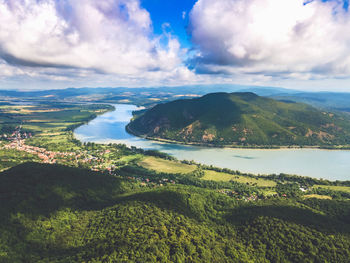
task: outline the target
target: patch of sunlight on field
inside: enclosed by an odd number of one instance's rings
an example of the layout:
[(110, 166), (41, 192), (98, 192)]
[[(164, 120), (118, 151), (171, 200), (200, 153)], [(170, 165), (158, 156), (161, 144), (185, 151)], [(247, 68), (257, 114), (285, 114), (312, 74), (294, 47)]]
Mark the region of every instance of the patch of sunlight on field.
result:
[(76, 124), (72, 122), (63, 123), (45, 122), (38, 122), (36, 123), (27, 123), (23, 124), (23, 128), (26, 129), (30, 130), (35, 131), (46, 133), (51, 132), (58, 132), (67, 129), (68, 126), (71, 125)]
[(1, 109), (5, 110), (6, 113), (15, 114), (22, 114), (27, 115), (35, 113), (44, 113), (55, 112), (64, 111), (61, 109), (49, 108), (39, 109), (34, 106), (30, 105), (2, 105), (0, 108)]
[(11, 110), (20, 110), (28, 108), (32, 108), (35, 106), (27, 105), (2, 105), (1, 104), (0, 109)]
[(21, 127), (24, 129), (34, 131), (43, 132), (43, 130), (44, 132), (43, 127), (35, 125), (29, 125), (25, 124)]
[(61, 132), (54, 132), (50, 133), (42, 133), (39, 135), (44, 136), (52, 136), (63, 135), (63, 133)]
[(276, 186), (276, 182), (269, 180), (258, 178), (254, 178), (246, 176), (234, 175), (226, 173), (218, 172), (209, 170), (205, 170), (205, 174), (203, 178), (201, 178), (205, 180), (222, 181), (229, 181), (231, 180), (236, 181), (242, 183), (248, 183), (252, 185), (256, 184), (257, 186), (264, 187), (272, 187)]
[(190, 165), (177, 162), (154, 157), (146, 157), (144, 158), (138, 162), (138, 165), (147, 169), (154, 170), (159, 172), (168, 173), (189, 173), (194, 171), (197, 167), (194, 165)]
[(277, 192), (269, 188), (265, 188), (261, 189), (264, 195), (266, 196), (270, 196), (277, 195)]
[(312, 194), (308, 194), (310, 195), (305, 195), (304, 198), (309, 199), (309, 198), (324, 199), (333, 199), (331, 198), (333, 197), (324, 195)]
[(119, 162), (123, 162), (128, 163), (136, 160), (136, 161), (142, 158), (142, 155), (138, 154), (134, 155), (127, 155), (122, 157), (117, 161)]
[(56, 122), (58, 121), (51, 123), (47, 123), (51, 126), (67, 127), (69, 125), (76, 124), (76, 122)]
[(350, 187), (346, 186), (336, 186), (320, 185), (314, 185), (314, 188), (320, 188), (329, 189), (335, 191), (339, 191), (346, 192), (350, 193)]

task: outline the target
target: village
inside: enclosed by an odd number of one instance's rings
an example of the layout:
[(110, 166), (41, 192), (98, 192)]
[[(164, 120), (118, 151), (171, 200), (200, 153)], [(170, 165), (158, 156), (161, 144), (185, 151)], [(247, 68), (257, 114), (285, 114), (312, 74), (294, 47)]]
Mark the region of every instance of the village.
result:
[[(98, 171), (102, 169), (102, 165), (98, 164), (103, 162), (103, 158), (100, 156), (104, 154), (110, 152), (110, 150), (106, 150), (105, 152), (99, 153), (99, 157), (94, 156), (87, 151), (82, 150), (77, 153), (75, 152), (66, 152), (50, 151), (44, 148), (39, 147), (25, 144), (27, 138), (32, 138), (32, 133), (21, 132), (21, 126), (18, 126), (13, 133), (8, 135), (4, 134), (1, 136), (10, 142), (2, 147), (5, 149), (12, 149), (32, 154), (36, 156), (44, 163), (50, 164), (61, 163), (69, 163), (79, 167), (82, 164), (90, 164), (91, 170)], [(106, 167), (109, 172), (115, 167), (111, 165), (110, 167)]]
[[(170, 184), (175, 186), (176, 180), (165, 178), (153, 178), (145, 176), (132, 176), (119, 173), (117, 168), (118, 166), (118, 160), (111, 161), (103, 157), (111, 152), (109, 149), (102, 151), (96, 152), (92, 155), (91, 151), (81, 150), (78, 152), (68, 152), (50, 151), (44, 148), (25, 144), (27, 139), (32, 138), (32, 134), (23, 132), (20, 131), (20, 125), (16, 130), (16, 131), (9, 135), (4, 137), (9, 143), (4, 145), (3, 149), (8, 150), (10, 149), (28, 153), (37, 156), (42, 163), (51, 164), (61, 164), (78, 167), (83, 167), (98, 172), (107, 172), (111, 175), (133, 181), (138, 182), (141, 187), (149, 187), (153, 188), (158, 187), (162, 187)], [(222, 189), (217, 192), (235, 198), (236, 200), (255, 201), (259, 199), (257, 195), (245, 196), (240, 195), (237, 193), (230, 190)]]
[[(22, 130), (22, 126), (18, 125), (15, 130), (7, 134), (3, 134), (0, 136), (2, 140), (2, 146), (0, 143), (0, 149), (7, 150), (13, 150), (23, 152), (38, 158), (32, 161), (38, 161), (47, 164), (59, 164), (87, 169), (97, 172), (106, 172), (113, 176), (129, 180), (138, 183), (140, 187), (151, 188), (163, 187), (169, 185), (182, 184), (177, 177), (169, 177), (165, 174), (159, 174), (156, 172), (155, 177), (151, 174), (133, 171), (124, 171), (123, 167), (128, 168), (131, 162), (122, 160), (120, 152), (118, 157), (114, 154), (121, 150), (117, 147), (100, 147), (92, 144), (88, 144), (74, 151), (56, 151), (33, 145), (33, 143), (25, 143), (36, 135)], [(224, 189), (217, 189), (218, 193), (225, 195), (236, 200), (247, 202), (255, 202), (261, 199), (272, 198), (289, 198), (285, 193), (280, 195), (276, 193), (269, 196), (261, 195), (254, 193), (239, 193), (228, 188)], [(131, 147), (131, 153), (137, 155), (138, 151), (135, 147)], [(299, 190), (305, 192), (307, 189), (301, 187)], [(133, 165), (138, 166), (137, 161)]]
[(93, 171), (100, 172), (107, 172), (112, 175), (134, 181), (139, 182), (141, 187), (161, 187), (170, 184), (175, 184), (175, 180), (169, 180), (166, 178), (158, 180), (153, 180), (149, 178), (130, 176), (121, 176), (116, 171), (118, 160), (108, 160), (108, 158), (104, 158), (105, 154), (110, 154), (111, 150), (107, 149), (103, 151), (97, 151), (93, 153), (87, 150), (79, 150), (79, 152), (68, 152), (50, 151), (41, 147), (29, 145), (26, 144), (26, 140), (33, 136), (31, 133), (21, 132), (21, 125), (16, 127), (15, 131), (9, 134), (3, 134), (1, 137), (9, 142), (0, 148), (7, 150), (15, 150), (31, 154), (38, 157), (41, 162), (47, 164), (61, 164), (78, 167), (87, 168)]
[[(118, 159), (109, 158), (108, 155), (111, 151), (110, 149), (98, 150), (86, 150), (80, 149), (79, 151), (71, 152), (50, 151), (42, 147), (35, 146), (26, 144), (26, 140), (32, 138), (32, 133), (24, 132), (21, 131), (21, 125), (17, 126), (15, 131), (7, 135), (3, 133), (2, 138), (9, 142), (2, 147), (5, 151), (10, 149), (27, 153), (37, 156), (40, 162), (47, 164), (60, 164), (89, 169), (98, 172), (107, 172), (111, 175), (133, 181), (138, 182), (141, 187), (149, 187), (153, 188), (176, 184), (177, 179), (161, 178), (157, 177), (153, 178), (151, 176), (137, 175), (121, 173), (119, 168), (123, 166)], [(251, 195), (242, 195), (234, 191), (227, 189), (218, 189), (217, 191), (222, 194), (233, 198), (237, 200), (241, 200), (247, 202), (259, 200), (259, 196), (255, 194)]]

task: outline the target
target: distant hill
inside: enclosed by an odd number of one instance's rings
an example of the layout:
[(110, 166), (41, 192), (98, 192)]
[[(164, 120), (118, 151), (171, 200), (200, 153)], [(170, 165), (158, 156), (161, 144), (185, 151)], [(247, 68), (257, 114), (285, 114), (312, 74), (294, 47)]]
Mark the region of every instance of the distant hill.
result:
[(341, 111), (350, 112), (350, 93), (338, 92), (305, 92), (294, 90), (274, 87), (252, 86), (225, 84), (212, 84), (210, 85), (191, 85), (171, 87), (164, 86), (162, 87), (140, 87), (136, 88), (118, 87), (77, 88), (72, 88), (52, 90), (30, 91), (0, 90), (0, 100), (11, 101), (27, 101), (46, 102), (50, 101), (81, 102), (127, 103), (134, 104), (150, 107), (155, 105), (160, 102), (166, 102), (178, 99), (184, 99), (202, 96), (209, 93), (220, 92), (253, 92), (258, 95), (272, 98), (278, 100), (288, 100), (298, 102), (306, 103), (318, 108)]
[(128, 125), (127, 129), (136, 135), (176, 141), (186, 143), (193, 143), (217, 145), (247, 145), (252, 146), (285, 145), (320, 146), (345, 145), (350, 144), (350, 118), (345, 114), (339, 115), (317, 109), (311, 106), (301, 103), (296, 103), (290, 100), (278, 101), (273, 99), (262, 97), (250, 92), (240, 92), (238, 93), (212, 93), (199, 98), (182, 100), (157, 105), (136, 118)]
[(318, 108), (348, 112), (350, 112), (350, 93), (330, 92), (301, 92), (293, 94), (287, 93), (283, 93), (267, 94), (268, 97), (279, 100), (290, 100), (292, 101), (306, 103)]

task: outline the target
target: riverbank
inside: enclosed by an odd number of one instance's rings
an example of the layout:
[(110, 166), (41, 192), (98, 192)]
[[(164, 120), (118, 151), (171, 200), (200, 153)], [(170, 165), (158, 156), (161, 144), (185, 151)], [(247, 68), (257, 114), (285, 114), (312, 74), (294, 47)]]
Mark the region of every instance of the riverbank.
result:
[(140, 138), (159, 142), (177, 144), (182, 145), (195, 146), (213, 148), (219, 148), (242, 149), (269, 149), (273, 150), (284, 149), (310, 149), (333, 150), (350, 150), (350, 145), (325, 146), (303, 145), (290, 145), (286, 146), (274, 145), (238, 145), (234, 144), (228, 145), (216, 145), (208, 143), (190, 142), (184, 142), (173, 140), (156, 137), (147, 136), (141, 135), (135, 131), (131, 129), (129, 123), (125, 128), (127, 132), (131, 134)]
[(198, 163), (234, 170), (238, 170), (244, 173), (261, 174), (279, 174), (279, 173), (300, 175), (331, 180), (349, 180), (350, 163), (348, 161), (350, 157), (350, 150), (327, 151), (314, 147), (309, 149), (302, 147), (298, 148), (278, 147), (274, 149), (255, 148), (251, 149), (247, 148), (202, 147), (193, 145), (188, 145), (163, 141), (148, 140), (134, 135), (129, 131), (127, 132), (126, 127), (132, 117), (132, 112), (138, 109), (136, 105), (115, 104), (116, 111), (106, 113), (91, 121), (86, 125), (80, 127), (74, 131), (75, 137), (86, 143), (91, 142), (108, 144), (110, 143), (123, 144), (147, 150), (156, 150), (170, 155), (180, 160), (192, 160)]

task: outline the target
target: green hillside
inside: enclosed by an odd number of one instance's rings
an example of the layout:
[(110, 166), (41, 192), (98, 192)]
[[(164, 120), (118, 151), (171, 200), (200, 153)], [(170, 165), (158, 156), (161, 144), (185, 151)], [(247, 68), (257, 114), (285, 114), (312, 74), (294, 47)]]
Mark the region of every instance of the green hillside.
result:
[(347, 262), (350, 257), (350, 209), (349, 202), (344, 200), (290, 199), (268, 199), (252, 202), (242, 201), (225, 195), (204, 186), (198, 187), (189, 184), (171, 185), (160, 187), (142, 187), (136, 182), (101, 173), (58, 165), (49, 165), (26, 163), (0, 173), (0, 262), (194, 262)]
[(312, 146), (350, 145), (350, 116), (343, 114), (336, 114), (319, 110), (306, 104), (284, 101), (284, 102), (258, 96), (253, 93), (245, 92), (243, 93), (212, 93), (199, 98), (193, 99), (180, 100), (158, 105), (138, 116), (126, 128), (132, 133), (150, 138), (166, 139), (186, 143), (192, 143), (218, 145), (259, 146), (286, 146), (291, 145)]

